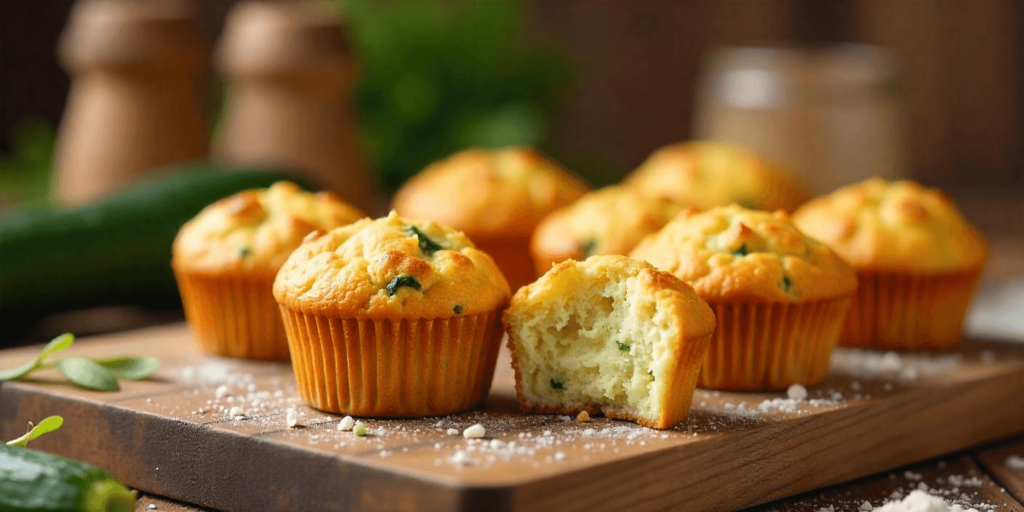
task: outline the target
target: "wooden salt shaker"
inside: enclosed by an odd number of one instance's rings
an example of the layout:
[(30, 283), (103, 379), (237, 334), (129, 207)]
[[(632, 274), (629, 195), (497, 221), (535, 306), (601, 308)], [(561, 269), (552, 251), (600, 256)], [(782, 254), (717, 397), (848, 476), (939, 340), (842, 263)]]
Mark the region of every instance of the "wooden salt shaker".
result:
[(217, 57), (219, 71), (229, 82), (225, 114), (214, 143), (214, 158), (232, 166), (281, 166), (302, 173), (318, 185), (335, 191), (366, 212), (377, 213), (380, 208), (360, 145), (351, 103), (351, 95), (357, 75), (357, 64), (352, 56), (338, 16), (319, 4), (303, 2), (240, 3), (229, 14)]
[(54, 165), (54, 200), (66, 206), (88, 203), (131, 181), (151, 169), (176, 162), (204, 158), (209, 150), (209, 131), (203, 106), (201, 82), (208, 50), (190, 3), (170, 0), (129, 2), (113, 0), (80, 0), (73, 9), (59, 46), (59, 55), (63, 66), (72, 77), (72, 84), (59, 132)]

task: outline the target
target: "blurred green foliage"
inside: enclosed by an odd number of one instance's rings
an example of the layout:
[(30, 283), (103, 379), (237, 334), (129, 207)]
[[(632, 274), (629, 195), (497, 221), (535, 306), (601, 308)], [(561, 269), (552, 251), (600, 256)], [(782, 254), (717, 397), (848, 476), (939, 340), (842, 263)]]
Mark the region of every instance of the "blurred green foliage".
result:
[(50, 187), (50, 170), (55, 144), (55, 135), (53, 126), (44, 120), (28, 119), (19, 122), (13, 127), (11, 135), (11, 152), (0, 156), (0, 209), (14, 204), (36, 206), (46, 205)]
[(572, 71), (566, 59), (555, 51), (529, 43), (524, 36), (524, 12), (518, 0), (470, 0), (459, 2), (447, 0), (341, 0), (352, 39), (361, 60), (362, 74), (356, 93), (364, 142), (381, 185), (388, 193), (433, 161), (470, 146), (497, 147), (522, 143), (545, 148), (552, 113), (567, 95)]

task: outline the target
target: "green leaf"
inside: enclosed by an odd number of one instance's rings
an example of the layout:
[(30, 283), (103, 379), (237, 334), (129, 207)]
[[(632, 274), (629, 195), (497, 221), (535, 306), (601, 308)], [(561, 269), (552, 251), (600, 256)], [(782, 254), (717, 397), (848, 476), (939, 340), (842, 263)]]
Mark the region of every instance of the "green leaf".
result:
[(26, 447), (28, 442), (33, 440), (44, 434), (55, 431), (61, 427), (64, 419), (60, 416), (50, 416), (41, 421), (39, 424), (34, 426), (30, 423), (30, 430), (22, 436), (6, 443), (8, 445), (22, 447)]
[(62, 360), (58, 364), (59, 371), (75, 384), (83, 388), (100, 391), (118, 391), (119, 387), (117, 380), (113, 373), (96, 362), (82, 358), (71, 358)]
[(98, 359), (92, 360), (109, 371), (117, 378), (121, 379), (136, 380), (144, 379), (150, 376), (160, 367), (160, 363), (157, 359), (149, 357), (134, 356), (118, 357)]
[(74, 343), (74, 335), (70, 333), (65, 333), (56, 337), (46, 345), (45, 345), (39, 357), (41, 361), (55, 354), (63, 351), (69, 348)]
[(31, 360), (17, 367), (10, 369), (0, 371), (0, 381), (12, 381), (20, 379), (37, 368), (39, 361), (39, 355)]
[(11, 369), (0, 371), (0, 381), (11, 381), (18, 380), (42, 366), (44, 360), (50, 356), (65, 350), (73, 344), (74, 336), (69, 333), (65, 333), (58, 336), (45, 345), (39, 354), (31, 360), (17, 367)]
[(619, 350), (627, 352), (630, 351), (630, 346), (631, 345), (616, 341)]

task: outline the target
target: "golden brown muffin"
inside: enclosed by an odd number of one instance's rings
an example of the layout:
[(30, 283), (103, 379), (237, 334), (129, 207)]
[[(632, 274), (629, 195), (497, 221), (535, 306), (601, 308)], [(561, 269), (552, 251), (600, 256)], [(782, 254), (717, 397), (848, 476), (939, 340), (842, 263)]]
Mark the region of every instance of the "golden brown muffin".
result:
[(205, 352), (217, 355), (261, 359), (288, 359), (288, 350), (284, 330), (271, 293), (273, 280), (280, 266), (308, 233), (317, 229), (329, 229), (350, 223), (362, 217), (362, 213), (331, 192), (310, 193), (289, 182), (281, 181), (266, 189), (244, 191), (210, 205), (181, 228), (174, 243), (172, 264), (181, 294), (187, 319), (200, 346)]
[(427, 221), (407, 221), (393, 212), (387, 217), (362, 221), (324, 233), (312, 233), (282, 267), (272, 287), (283, 317), (300, 394), (310, 406), (326, 411), (364, 416), (412, 417), (448, 414), (475, 407), (487, 396), (501, 339), (500, 314), (510, 297), (509, 286), (492, 259), (458, 231)]
[(664, 195), (683, 205), (704, 209), (736, 203), (751, 209), (792, 211), (809, 198), (806, 188), (792, 176), (766, 162), (753, 153), (739, 146), (723, 142), (695, 141), (668, 145), (657, 150), (624, 180), (624, 184), (650, 195)]
[(480, 248), (494, 258), (514, 289), (533, 280), (535, 276), (528, 249), (530, 238), (537, 224), (549, 213), (576, 200), (590, 189), (585, 183), (533, 149), (521, 147), (498, 149), (468, 149), (433, 164), (403, 185), (394, 198), (394, 209), (406, 218), (429, 219), (465, 232)]
[(857, 270), (860, 286), (852, 304), (841, 341), (843, 345), (888, 349), (940, 348), (959, 343), (964, 318), (987, 255), (987, 246), (981, 235), (966, 221), (948, 198), (940, 192), (909, 181), (891, 182), (877, 178), (843, 188), (808, 203), (794, 215), (794, 221), (801, 230), (830, 246)]
[(704, 354), (715, 329), (715, 318), (710, 308), (686, 283), (668, 273), (656, 270), (648, 263), (619, 256), (594, 256), (583, 262), (569, 260), (556, 265), (535, 282), (518, 290), (504, 316), (515, 373), (517, 399), (524, 412), (574, 414), (583, 411), (632, 420), (652, 428), (669, 429), (687, 417)]
[(800, 232), (783, 212), (755, 211), (732, 205), (697, 213), (691, 210), (682, 213), (659, 232), (645, 239), (631, 253), (632, 257), (645, 260), (687, 282), (716, 312), (718, 329), (707, 353), (699, 382), (702, 387), (726, 389), (779, 389), (795, 383), (814, 385), (824, 377), (857, 281), (853, 270), (829, 248)]
[(544, 218), (535, 231), (531, 240), (530, 250), (538, 275), (546, 272), (554, 264), (569, 259), (583, 260), (592, 255), (601, 254), (626, 254), (647, 235), (661, 229), (680, 209), (677, 203), (667, 198), (646, 196), (631, 188), (615, 186), (601, 189), (587, 194), (573, 204), (557, 210)]

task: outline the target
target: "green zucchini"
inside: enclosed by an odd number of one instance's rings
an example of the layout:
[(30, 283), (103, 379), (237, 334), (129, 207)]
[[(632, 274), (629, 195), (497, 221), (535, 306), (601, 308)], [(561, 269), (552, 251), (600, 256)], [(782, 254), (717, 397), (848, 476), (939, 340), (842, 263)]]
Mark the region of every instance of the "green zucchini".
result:
[(170, 265), (172, 244), (179, 227), (210, 203), (244, 189), (265, 187), (286, 177), (282, 172), (231, 170), (192, 165), (170, 169), (156, 177), (139, 183), (109, 199), (80, 208), (61, 211), (19, 211), (0, 217), (0, 320), (31, 317), (54, 312), (117, 304), (177, 305), (178, 296)]
[(83, 462), (34, 450), (0, 444), (0, 510), (12, 512), (55, 512), (62, 511), (113, 512), (130, 512), (136, 510), (136, 498), (134, 493), (126, 488), (105, 471)]

